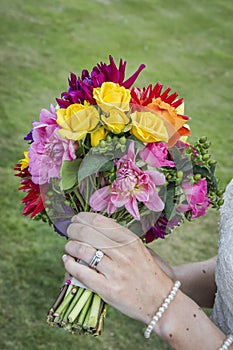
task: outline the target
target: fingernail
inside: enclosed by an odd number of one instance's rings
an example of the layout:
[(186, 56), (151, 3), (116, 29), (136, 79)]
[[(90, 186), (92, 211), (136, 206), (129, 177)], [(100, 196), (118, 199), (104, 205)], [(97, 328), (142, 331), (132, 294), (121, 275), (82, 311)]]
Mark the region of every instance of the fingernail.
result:
[(67, 258), (67, 255), (65, 253), (62, 257), (63, 262), (65, 262)]

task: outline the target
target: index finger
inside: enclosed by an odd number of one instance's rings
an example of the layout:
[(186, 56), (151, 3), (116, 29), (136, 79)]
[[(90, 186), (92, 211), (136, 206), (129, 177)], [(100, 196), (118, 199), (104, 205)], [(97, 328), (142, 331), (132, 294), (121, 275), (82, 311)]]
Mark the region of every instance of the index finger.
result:
[(106, 217), (102, 215), (95, 213), (82, 212), (72, 218), (72, 222), (77, 223), (88, 226), (99, 232), (103, 235), (107, 237), (114, 242), (120, 243), (122, 245), (131, 243), (136, 240), (137, 240), (138, 236), (136, 235), (128, 229), (119, 224), (114, 220)]

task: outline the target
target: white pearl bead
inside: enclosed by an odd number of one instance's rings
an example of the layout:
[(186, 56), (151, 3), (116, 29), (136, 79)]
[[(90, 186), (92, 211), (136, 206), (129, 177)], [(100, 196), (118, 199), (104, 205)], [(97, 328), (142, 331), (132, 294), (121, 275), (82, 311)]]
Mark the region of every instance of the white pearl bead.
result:
[(152, 319), (152, 322), (151, 320), (150, 326), (154, 327), (157, 322), (156, 320)]
[(164, 313), (165, 310), (163, 306), (162, 305), (159, 309), (159, 312)]

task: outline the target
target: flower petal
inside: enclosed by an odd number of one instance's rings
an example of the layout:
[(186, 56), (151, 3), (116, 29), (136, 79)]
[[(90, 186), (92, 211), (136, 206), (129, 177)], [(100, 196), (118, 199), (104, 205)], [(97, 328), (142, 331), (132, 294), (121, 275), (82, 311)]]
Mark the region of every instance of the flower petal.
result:
[(152, 170), (146, 170), (145, 173), (149, 175), (151, 181), (156, 185), (163, 185), (165, 182), (165, 178), (164, 174), (159, 172), (160, 171)]
[(155, 211), (155, 212), (159, 212), (163, 210), (164, 208), (164, 203), (159, 196), (158, 193), (155, 192), (153, 198), (152, 198), (148, 201), (143, 203), (149, 208), (149, 209)]
[(110, 186), (106, 186), (94, 192), (90, 198), (89, 203), (91, 207), (94, 211), (101, 211), (107, 208), (108, 205), (110, 201)]
[(136, 198), (132, 197), (131, 197), (127, 204), (126, 203), (125, 207), (129, 212), (136, 220), (140, 220), (140, 216), (139, 212)]

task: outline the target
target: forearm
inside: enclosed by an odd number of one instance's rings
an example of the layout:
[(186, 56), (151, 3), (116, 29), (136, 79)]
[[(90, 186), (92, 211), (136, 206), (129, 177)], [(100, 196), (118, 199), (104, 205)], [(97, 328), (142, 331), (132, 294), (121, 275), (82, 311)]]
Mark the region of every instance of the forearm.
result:
[(150, 253), (154, 258), (156, 262), (160, 267), (173, 281), (177, 280), (181, 281), (181, 290), (192, 299), (201, 307), (212, 308), (214, 301), (216, 291), (215, 276), (216, 260), (216, 256), (208, 260), (199, 262), (189, 263), (177, 266), (171, 266), (165, 261), (155, 252), (149, 248)]
[(216, 256), (206, 261), (199, 262), (186, 264), (179, 266), (172, 267), (173, 274), (173, 278), (181, 281), (182, 285), (182, 291), (192, 299), (200, 306), (203, 307), (212, 308), (213, 306), (216, 290), (215, 278)]
[[(202, 350), (208, 350), (219, 349), (226, 337), (211, 321), (205, 314), (198, 305), (183, 293), (180, 290), (164, 314), (155, 327), (155, 332), (169, 344), (172, 348), (182, 350), (195, 350), (197, 349)], [(233, 349), (233, 346), (228, 349)]]

